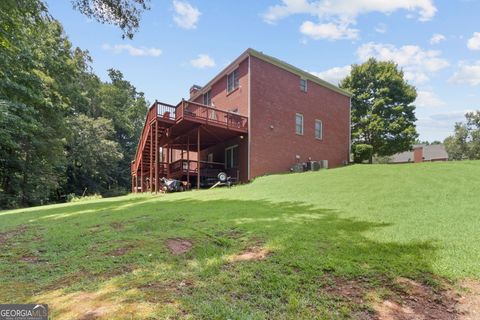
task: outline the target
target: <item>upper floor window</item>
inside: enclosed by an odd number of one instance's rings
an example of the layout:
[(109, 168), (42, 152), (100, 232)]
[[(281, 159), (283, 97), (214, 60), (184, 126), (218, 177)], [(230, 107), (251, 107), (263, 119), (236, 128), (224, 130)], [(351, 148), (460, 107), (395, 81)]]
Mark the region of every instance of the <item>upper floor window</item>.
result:
[(317, 119), (316, 121), (315, 119), (315, 138), (321, 140), (323, 137), (323, 126), (322, 121)]
[(229, 93), (233, 91), (239, 87), (239, 81), (238, 68), (237, 68), (227, 76), (227, 93)]
[(303, 115), (298, 113), (296, 115), (296, 134), (301, 135), (303, 135), (304, 131)]
[(211, 106), (212, 102), (211, 101), (211, 90), (207, 91), (207, 92), (203, 94), (203, 104), (206, 105)]
[(307, 80), (305, 79), (300, 79), (300, 87), (301, 91), (306, 92), (307, 92)]

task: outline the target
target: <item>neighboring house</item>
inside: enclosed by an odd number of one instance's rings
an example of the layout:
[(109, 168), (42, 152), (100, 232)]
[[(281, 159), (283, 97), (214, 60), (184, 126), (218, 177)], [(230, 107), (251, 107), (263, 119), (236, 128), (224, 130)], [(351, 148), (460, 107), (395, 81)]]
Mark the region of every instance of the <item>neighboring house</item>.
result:
[(291, 65), (252, 49), (248, 49), (203, 87), (191, 86), (189, 100), (183, 100), (175, 106), (157, 102), (150, 107), (131, 169), (133, 191), (157, 191), (157, 182), (162, 176), (187, 181), (198, 187), (210, 185), (220, 171), (224, 171), (236, 181), (246, 182), (258, 176), (273, 173), (287, 172), (296, 163), (311, 160), (328, 160), (328, 167), (337, 167), (348, 163), (350, 146), (350, 94), (341, 89)]
[(426, 162), (443, 161), (448, 161), (448, 155), (443, 144), (434, 144), (430, 145), (415, 145), (412, 151), (398, 153), (392, 156), (389, 162), (392, 163)]

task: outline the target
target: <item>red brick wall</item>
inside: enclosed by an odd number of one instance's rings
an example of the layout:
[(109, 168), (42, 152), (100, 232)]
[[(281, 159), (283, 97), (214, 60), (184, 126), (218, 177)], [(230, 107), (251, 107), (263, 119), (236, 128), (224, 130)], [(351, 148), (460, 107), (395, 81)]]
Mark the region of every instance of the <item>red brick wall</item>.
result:
[[(211, 98), (212, 102), (216, 108), (221, 110), (230, 111), (237, 109), (239, 114), (246, 116), (248, 115), (248, 58), (239, 63), (239, 88), (227, 94), (227, 75), (224, 76), (211, 85)], [(201, 94), (193, 101), (203, 104), (203, 95)]]
[[(239, 63), (238, 67), (239, 73), (239, 87), (230, 93), (227, 93), (227, 75), (225, 75), (212, 84), (207, 90), (211, 90), (211, 99), (215, 108), (227, 111), (232, 111), (236, 109), (240, 115), (248, 116), (248, 58)], [(242, 139), (239, 137), (219, 143), (215, 146), (201, 151), (201, 159), (206, 161), (208, 153), (213, 153), (214, 162), (225, 162), (225, 148), (235, 145), (239, 146), (239, 170), (241, 182), (248, 182), (248, 136), (245, 134)], [(201, 94), (193, 101), (203, 104), (203, 94)], [(233, 67), (231, 71), (236, 70)]]
[(414, 163), (423, 162), (423, 147), (418, 147), (414, 149)]
[[(299, 85), (300, 77), (294, 74), (251, 56), (251, 112), (250, 117), (251, 156), (250, 179), (268, 173), (287, 172), (296, 161), (296, 155), (300, 156), (300, 162), (307, 161), (310, 156), (312, 160), (328, 160), (330, 168), (340, 166), (349, 159), (349, 124), (350, 98), (312, 82), (308, 80), (308, 92), (301, 92)], [(301, 113), (304, 117), (304, 136), (295, 134), (295, 113)], [(317, 140), (314, 135), (314, 128), (315, 118), (323, 121), (323, 140)]]

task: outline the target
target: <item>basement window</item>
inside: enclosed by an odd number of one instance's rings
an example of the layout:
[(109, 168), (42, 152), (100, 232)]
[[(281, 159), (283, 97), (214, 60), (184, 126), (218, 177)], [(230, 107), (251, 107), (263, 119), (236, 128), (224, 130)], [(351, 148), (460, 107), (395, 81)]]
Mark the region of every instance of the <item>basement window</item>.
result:
[(323, 136), (323, 126), (322, 121), (317, 119), (316, 121), (315, 119), (315, 138), (321, 140), (322, 140)]
[(211, 90), (207, 91), (207, 92), (203, 94), (203, 104), (209, 106), (211, 106)]
[(233, 91), (239, 87), (239, 73), (238, 68), (237, 68), (227, 76), (227, 93), (229, 93)]
[(300, 82), (300, 90), (304, 92), (307, 92), (307, 81), (306, 79), (302, 79), (301, 77)]
[(298, 113), (296, 113), (296, 134), (299, 135), (303, 135), (304, 133), (304, 122), (303, 115)]

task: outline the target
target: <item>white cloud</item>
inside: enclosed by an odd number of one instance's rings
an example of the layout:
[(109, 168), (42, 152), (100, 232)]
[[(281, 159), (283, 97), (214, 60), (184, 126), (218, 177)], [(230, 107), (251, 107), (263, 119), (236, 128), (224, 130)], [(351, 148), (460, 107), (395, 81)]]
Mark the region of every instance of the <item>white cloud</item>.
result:
[(437, 44), (441, 42), (446, 40), (446, 37), (444, 35), (440, 34), (435, 34), (431, 37), (430, 42), (430, 44)]
[(205, 54), (199, 54), (197, 58), (196, 59), (190, 60), (190, 63), (193, 67), (202, 69), (204, 68), (208, 68), (213, 67), (217, 64), (215, 62), (209, 55)]
[(428, 91), (420, 90), (418, 91), (417, 92), (417, 98), (415, 102), (415, 105), (419, 107), (430, 108), (440, 107), (446, 105), (446, 103), (438, 97), (431, 91)]
[(349, 75), (351, 70), (351, 65), (346, 65), (348, 66), (340, 67), (336, 67), (320, 72), (312, 72), (310, 73), (320, 78), (333, 84), (337, 84), (347, 76)]
[(480, 32), (474, 32), (473, 37), (468, 40), (467, 47), (471, 50), (480, 50)]
[(333, 40), (346, 39), (357, 39), (359, 30), (349, 28), (345, 25), (340, 25), (332, 23), (316, 24), (310, 21), (305, 21), (300, 28), (300, 32), (305, 35), (310, 37), (316, 40), (323, 39)]
[(125, 51), (130, 55), (133, 56), (148, 56), (157, 57), (161, 55), (162, 51), (162, 50), (158, 48), (136, 47), (133, 46), (128, 44), (125, 45), (121, 44), (111, 45), (106, 43), (102, 45), (102, 49), (108, 51), (110, 51), (116, 54), (119, 54)]
[(320, 19), (331, 18), (337, 18), (341, 21), (348, 21), (353, 22), (359, 15), (371, 12), (378, 12), (388, 14), (401, 9), (418, 12), (420, 21), (426, 21), (432, 19), (437, 10), (432, 0), (391, 0), (387, 1), (381, 0), (338, 0), (334, 1), (328, 0), (319, 0), (315, 1), (303, 0), (282, 0), (282, 4), (269, 7), (267, 11), (263, 16), (265, 21), (272, 23), (291, 15), (296, 14), (308, 14), (319, 17)]
[(449, 80), (450, 82), (460, 84), (468, 84), (473, 86), (480, 85), (480, 59), (472, 64), (469, 64), (465, 62), (459, 62), (459, 69)]
[(383, 33), (382, 34), (387, 32), (387, 25), (383, 23), (378, 24), (375, 28), (375, 31), (379, 33)]
[[(350, 27), (355, 24), (358, 16), (372, 12), (379, 12), (385, 14), (389, 14), (401, 9), (418, 13), (418, 17), (420, 21), (426, 21), (432, 19), (437, 10), (433, 3), (433, 0), (391, 0), (387, 1), (381, 0), (337, 0), (333, 1), (329, 0), (282, 0), (280, 4), (270, 6), (263, 15), (263, 19), (268, 23), (274, 23), (289, 16), (299, 14), (315, 16), (319, 20), (317, 24), (306, 20), (302, 25), (302, 28), (306, 28), (311, 31), (307, 34), (311, 35), (316, 39), (356, 39), (359, 31)], [(332, 37), (324, 37), (326, 27), (336, 36)], [(344, 30), (339, 35), (338, 30)], [(331, 25), (336, 25), (335, 30)]]
[(198, 9), (194, 7), (189, 3), (185, 1), (173, 0), (173, 5), (175, 13), (173, 18), (176, 24), (180, 27), (186, 29), (196, 29), (197, 25), (201, 13)]
[(365, 61), (372, 57), (384, 61), (391, 60), (398, 64), (404, 71), (405, 77), (406, 79), (419, 84), (427, 82), (429, 79), (429, 75), (443, 69), (449, 65), (448, 61), (440, 57), (441, 53), (440, 51), (432, 50), (424, 50), (418, 46), (412, 45), (406, 45), (398, 48), (393, 45), (369, 42), (361, 46), (357, 50), (357, 55), (360, 61)]
[(422, 127), (427, 127), (437, 129), (445, 128), (449, 129), (453, 132), (454, 124), (457, 122), (461, 122), (465, 120), (465, 114), (472, 111), (470, 110), (464, 110), (462, 111), (453, 111), (437, 113), (422, 117), (418, 117), (417, 126)]

